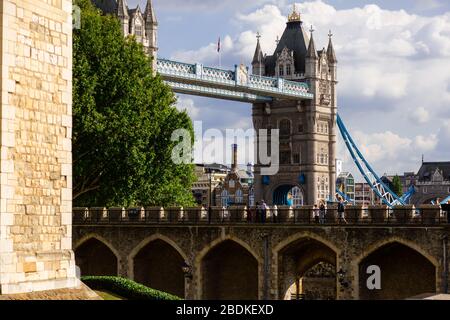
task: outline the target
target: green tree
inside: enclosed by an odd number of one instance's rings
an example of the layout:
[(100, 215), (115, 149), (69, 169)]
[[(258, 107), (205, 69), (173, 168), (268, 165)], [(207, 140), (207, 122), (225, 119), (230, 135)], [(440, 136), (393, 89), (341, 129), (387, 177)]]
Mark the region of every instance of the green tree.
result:
[(169, 87), (165, 85), (159, 76), (154, 76), (152, 72), (151, 61), (144, 53), (143, 47), (132, 38), (125, 39), (122, 35), (119, 20), (112, 16), (105, 16), (91, 4), (90, 0), (78, 0), (74, 2), (81, 8), (81, 29), (74, 30), (73, 41), (73, 188), (74, 204), (78, 206), (183, 205), (193, 205), (191, 186), (195, 178), (193, 165), (189, 164), (176, 165), (171, 160), (172, 150), (176, 143), (171, 141), (172, 132), (177, 129), (187, 129), (191, 135), (191, 141), (193, 145), (193, 131), (192, 122), (186, 112), (180, 112), (175, 108), (176, 99)]
[(403, 194), (403, 187), (400, 179), (398, 175), (396, 175), (393, 179), (392, 183), (393, 185), (393, 190), (400, 198)]

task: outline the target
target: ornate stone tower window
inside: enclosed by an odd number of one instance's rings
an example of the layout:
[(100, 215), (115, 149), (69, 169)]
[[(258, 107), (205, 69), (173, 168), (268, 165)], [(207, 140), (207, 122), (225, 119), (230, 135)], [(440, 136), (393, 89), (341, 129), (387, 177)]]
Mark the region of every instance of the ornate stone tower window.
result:
[(281, 151), (280, 154), (280, 164), (285, 165), (291, 164), (291, 152), (290, 150), (288, 151)]
[(291, 75), (291, 65), (287, 64), (289, 65), (286, 65), (286, 75), (289, 76)]
[(317, 189), (318, 191), (318, 199), (321, 200), (326, 200), (327, 196), (329, 193), (329, 189), (328, 178), (324, 176), (322, 176), (318, 177)]
[(285, 119), (280, 121), (280, 137), (285, 138), (289, 138), (291, 133), (291, 125), (290, 120)]
[(136, 24), (135, 31), (135, 33), (136, 37), (141, 38), (142, 36), (142, 26), (138, 24)]
[(318, 123), (318, 133), (327, 134), (328, 134), (329, 130), (328, 122), (321, 121), (319, 122)]
[(284, 76), (284, 66), (285, 65), (281, 64), (279, 66), (279, 75), (280, 77)]
[(317, 163), (321, 165), (328, 165), (329, 163), (329, 157), (327, 152), (325, 148), (321, 148), (320, 151), (317, 156)]

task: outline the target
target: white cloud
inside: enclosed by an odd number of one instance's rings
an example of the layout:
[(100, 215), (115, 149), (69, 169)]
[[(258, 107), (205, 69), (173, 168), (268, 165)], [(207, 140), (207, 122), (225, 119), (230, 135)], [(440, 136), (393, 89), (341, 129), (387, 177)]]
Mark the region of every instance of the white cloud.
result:
[(423, 124), (427, 123), (430, 119), (430, 114), (428, 110), (423, 107), (419, 107), (410, 111), (409, 116), (411, 120), (418, 124)]
[(429, 134), (431, 135), (425, 137), (425, 136), (420, 135), (415, 137), (414, 142), (415, 147), (419, 150), (424, 152), (431, 151), (435, 149), (438, 143), (438, 140), (437, 135), (433, 134)]
[(182, 98), (178, 97), (177, 103), (176, 106), (178, 110), (183, 111), (187, 111), (188, 115), (190, 116), (192, 120), (197, 120), (200, 113), (200, 108), (196, 107), (193, 100), (189, 98)]

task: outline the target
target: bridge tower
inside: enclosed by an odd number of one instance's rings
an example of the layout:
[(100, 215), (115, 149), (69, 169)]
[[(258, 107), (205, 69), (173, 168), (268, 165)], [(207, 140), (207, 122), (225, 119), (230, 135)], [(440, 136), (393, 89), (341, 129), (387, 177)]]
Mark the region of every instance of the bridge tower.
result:
[(255, 194), (257, 202), (263, 199), (269, 204), (288, 205), (288, 193), (293, 194), (294, 205), (311, 205), (328, 199), (335, 194), (336, 170), (335, 166), (336, 150), (336, 126), (337, 104), (336, 94), (337, 76), (337, 62), (330, 31), (328, 48), (316, 51), (312, 27), (309, 36), (303, 27), (300, 13), (295, 8), (289, 16), (286, 28), (272, 56), (263, 55), (258, 35), (258, 40), (252, 64), (254, 75), (277, 77), (288, 80), (308, 83), (314, 96), (313, 100), (293, 101), (275, 100), (270, 103), (253, 103), (253, 122), (255, 130), (266, 129), (279, 129), (280, 136), (279, 155), (279, 172), (272, 176), (263, 176), (260, 169), (264, 167), (258, 157), (255, 168)]
[(136, 41), (142, 44), (146, 53), (153, 58), (152, 67), (153, 65), (153, 70), (156, 70), (157, 54), (158, 49), (157, 40), (158, 23), (155, 12), (152, 0), (147, 0), (147, 2), (143, 13), (139, 5), (134, 9), (130, 9), (126, 0), (91, 0), (93, 4), (101, 10), (105, 14), (111, 14), (117, 16), (121, 24), (122, 32), (125, 37), (130, 36), (136, 36)]

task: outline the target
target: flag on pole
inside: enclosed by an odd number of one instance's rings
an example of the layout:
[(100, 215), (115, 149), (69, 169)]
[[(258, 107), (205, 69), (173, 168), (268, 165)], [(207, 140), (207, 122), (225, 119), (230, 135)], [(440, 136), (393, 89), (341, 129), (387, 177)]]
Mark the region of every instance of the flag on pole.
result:
[(221, 41), (220, 36), (218, 40), (217, 52), (220, 52), (221, 48)]

